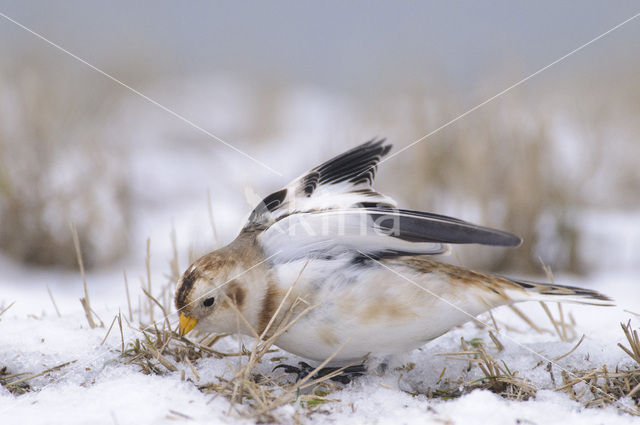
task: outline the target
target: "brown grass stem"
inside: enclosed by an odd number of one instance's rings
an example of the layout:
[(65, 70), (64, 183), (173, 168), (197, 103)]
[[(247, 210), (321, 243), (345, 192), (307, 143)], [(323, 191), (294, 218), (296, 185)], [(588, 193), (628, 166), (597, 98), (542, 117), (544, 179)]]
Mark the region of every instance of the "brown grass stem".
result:
[(76, 253), (76, 257), (80, 271), (83, 283), (84, 293), (84, 297), (80, 299), (81, 304), (83, 307), (89, 326), (93, 329), (97, 326), (93, 318), (89, 295), (86, 278), (86, 275), (82, 256), (78, 234), (75, 224), (71, 223), (71, 229), (74, 247)]

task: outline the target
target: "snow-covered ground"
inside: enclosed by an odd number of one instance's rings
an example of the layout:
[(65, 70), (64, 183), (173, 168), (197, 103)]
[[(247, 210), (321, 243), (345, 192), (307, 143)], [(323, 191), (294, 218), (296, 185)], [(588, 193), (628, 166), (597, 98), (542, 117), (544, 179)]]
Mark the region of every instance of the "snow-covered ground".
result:
[[(14, 306), (3, 315), (0, 324), (0, 366), (6, 366), (9, 372), (39, 372), (70, 361), (69, 366), (28, 381), (33, 391), (17, 396), (0, 388), (0, 415), (5, 423), (125, 424), (191, 423), (241, 423), (250, 421), (228, 413), (229, 406), (225, 399), (200, 392), (196, 386), (216, 381), (216, 376), (229, 376), (228, 360), (209, 358), (198, 361), (195, 365), (200, 375), (199, 382), (185, 363), (177, 363), (178, 371), (159, 376), (142, 374), (138, 365), (124, 365), (120, 357), (121, 337), (118, 330), (113, 330), (102, 344), (107, 328), (88, 329), (78, 298), (82, 293), (78, 276), (31, 271), (5, 263), (2, 284), (3, 300), (15, 301)], [(500, 328), (499, 338), (506, 348), (501, 353), (494, 349), (487, 333), (471, 323), (452, 331), (420, 349), (393, 359), (388, 372), (383, 376), (371, 375), (359, 379), (328, 396), (336, 402), (325, 403), (309, 418), (312, 423), (485, 423), (568, 423), (637, 423), (637, 418), (621, 413), (614, 407), (603, 409), (587, 409), (563, 392), (556, 392), (546, 367), (548, 361), (569, 351), (576, 342), (562, 342), (555, 334), (534, 332), (507, 308), (497, 309), (495, 316)], [(570, 371), (575, 368), (633, 366), (633, 362), (616, 344), (626, 342), (618, 324), (630, 319), (634, 329), (640, 326), (638, 317), (625, 311), (640, 312), (640, 288), (633, 272), (614, 274), (608, 273), (580, 281), (580, 285), (597, 288), (618, 300), (620, 306), (612, 308), (581, 306), (565, 307), (577, 320), (576, 332), (587, 336), (576, 351), (557, 362), (553, 369), (555, 379), (561, 382), (561, 367)], [(461, 377), (467, 382), (480, 377), (477, 368), (467, 372), (467, 362), (449, 359), (435, 354), (460, 351), (460, 337), (467, 339), (482, 338), (492, 355), (539, 389), (536, 398), (528, 401), (507, 401), (486, 390), (477, 390), (454, 400), (428, 399), (423, 394), (448, 379), (454, 382)], [(89, 275), (91, 298), (107, 327), (118, 310), (127, 311), (124, 290), (118, 275)], [(533, 303), (521, 307), (539, 325), (551, 330), (551, 325), (539, 306)], [(304, 414), (304, 409), (294, 404), (277, 409), (275, 416), (288, 424), (297, 410)], [(221, 351), (235, 351), (238, 342), (228, 337), (214, 347)], [(62, 316), (58, 318), (43, 283), (49, 283)], [(124, 326), (125, 343), (140, 336)], [(268, 374), (273, 365), (267, 361), (259, 370)], [(400, 368), (412, 363), (416, 365), (410, 372)], [(300, 360), (285, 354), (288, 364)], [(181, 370), (185, 371), (187, 380), (181, 380)]]
[[(303, 92), (284, 101), (288, 139), (257, 146), (233, 139), (235, 144), (285, 174), (281, 178), (212, 140), (204, 138), (194, 129), (194, 139), (176, 142), (175, 137), (183, 123), (176, 121), (170, 126), (155, 126), (158, 110), (145, 117), (124, 107), (122, 117), (133, 116), (146, 125), (137, 126), (126, 119), (134, 142), (131, 158), (135, 225), (130, 236), (131, 255), (119, 266), (91, 272), (87, 276), (91, 304), (106, 326), (90, 330), (78, 299), (83, 295), (81, 276), (74, 272), (24, 267), (0, 256), (0, 310), (14, 303), (0, 318), (0, 369), (6, 366), (7, 373), (26, 372), (35, 373), (70, 362), (64, 367), (28, 381), (32, 390), (17, 396), (0, 386), (0, 423), (67, 424), (253, 423), (229, 412), (229, 405), (225, 398), (202, 393), (197, 387), (231, 372), (226, 359), (204, 358), (194, 364), (200, 375), (199, 382), (186, 364), (177, 362), (178, 372), (145, 376), (136, 365), (125, 365), (120, 356), (121, 335), (115, 328), (105, 339), (107, 328), (118, 312), (128, 312), (122, 269), (127, 270), (134, 305), (141, 294), (139, 277), (144, 275), (145, 238), (151, 238), (152, 280), (157, 291), (166, 281), (171, 256), (170, 231), (176, 229), (181, 268), (185, 268), (190, 245), (198, 253), (214, 247), (207, 211), (207, 189), (210, 193), (219, 243), (227, 243), (241, 227), (253, 203), (318, 161), (342, 150), (331, 142), (333, 134), (345, 131), (347, 121), (353, 119), (347, 101)], [(312, 423), (582, 423), (637, 423), (637, 419), (612, 406), (602, 409), (587, 409), (554, 386), (546, 366), (550, 360), (568, 352), (576, 342), (562, 342), (553, 332), (537, 333), (506, 307), (494, 312), (500, 329), (498, 337), (505, 347), (501, 353), (494, 349), (487, 332), (470, 323), (452, 331), (420, 349), (393, 359), (387, 374), (365, 376), (328, 395), (334, 401), (320, 405), (307, 420)], [(583, 216), (586, 233), (581, 242), (607, 250), (603, 258), (596, 249), (588, 252), (593, 261), (605, 258), (601, 271), (584, 278), (556, 275), (556, 281), (595, 289), (616, 299), (618, 307), (564, 306), (575, 317), (577, 334), (587, 336), (575, 352), (557, 361), (552, 370), (558, 383), (562, 369), (634, 366), (632, 361), (616, 344), (627, 344), (619, 325), (630, 320), (634, 329), (640, 327), (640, 289), (636, 275), (640, 245), (637, 214), (592, 213)], [(446, 381), (479, 379), (477, 367), (467, 372), (468, 362), (454, 360), (435, 354), (460, 351), (460, 338), (482, 338), (491, 354), (538, 388), (537, 396), (527, 401), (508, 401), (488, 391), (477, 390), (452, 400), (428, 399), (422, 394)], [(214, 113), (218, 119), (209, 125), (229, 135), (241, 128), (251, 108), (241, 100), (249, 95), (227, 83), (226, 90), (211, 89), (226, 107)], [(209, 96), (195, 83), (162, 97), (173, 98), (175, 108), (198, 122), (199, 99)], [(274, 414), (279, 421), (292, 424), (297, 414), (304, 418), (307, 411), (295, 403), (279, 408)], [(540, 326), (553, 329), (538, 303), (520, 307)], [(237, 340), (226, 337), (214, 347), (221, 351), (237, 350)], [(139, 333), (124, 326), (125, 343), (139, 337)], [(273, 365), (266, 361), (259, 369), (268, 375)], [(46, 287), (50, 289), (60, 313), (58, 317)], [(288, 364), (301, 360), (286, 354)]]

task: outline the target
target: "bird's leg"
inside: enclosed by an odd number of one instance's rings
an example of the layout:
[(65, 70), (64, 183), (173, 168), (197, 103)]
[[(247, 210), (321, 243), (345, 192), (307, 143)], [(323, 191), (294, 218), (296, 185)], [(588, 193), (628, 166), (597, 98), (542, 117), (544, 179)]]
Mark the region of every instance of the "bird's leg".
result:
[[(332, 381), (339, 382), (343, 384), (347, 384), (357, 377), (364, 375), (367, 371), (367, 370), (364, 364), (345, 367), (339, 374), (330, 378)], [(335, 367), (326, 367), (320, 370), (319, 370), (315, 377), (322, 377), (334, 372), (341, 368)]]
[[(350, 366), (344, 369), (337, 375), (330, 378), (330, 380), (344, 384), (348, 384), (355, 378), (364, 374), (367, 370), (363, 363), (359, 365)], [(304, 362), (298, 362), (299, 367), (283, 364), (276, 366), (273, 370), (281, 368), (287, 373), (296, 375), (296, 380), (299, 381), (313, 372), (315, 368)], [(326, 367), (319, 370), (316, 374), (311, 377), (314, 379), (318, 379), (335, 372), (342, 368), (336, 367)]]
[(309, 374), (315, 369), (303, 361), (298, 363), (299, 366), (288, 365), (286, 364), (281, 364), (273, 368), (273, 372), (277, 369), (282, 368), (286, 374), (296, 374), (296, 381), (298, 381), (309, 375)]

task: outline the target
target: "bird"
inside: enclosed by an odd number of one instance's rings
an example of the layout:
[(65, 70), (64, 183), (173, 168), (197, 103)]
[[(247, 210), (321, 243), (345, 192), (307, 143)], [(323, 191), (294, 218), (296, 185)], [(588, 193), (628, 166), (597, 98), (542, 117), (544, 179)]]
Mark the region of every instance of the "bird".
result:
[(238, 235), (229, 245), (201, 256), (187, 268), (177, 283), (174, 303), (179, 314), (179, 332), (182, 337), (193, 329), (204, 332), (232, 333), (268, 337), (285, 318), (288, 311), (299, 313), (297, 320), (277, 336), (275, 346), (308, 360), (336, 365), (357, 362), (370, 357), (385, 358), (421, 347), (450, 330), (496, 307), (527, 301), (569, 302), (604, 306), (613, 304), (613, 300), (598, 292), (583, 288), (511, 278), (472, 270), (443, 260), (452, 244), (474, 244), (502, 247), (518, 247), (522, 241), (514, 234), (439, 214), (400, 208), (393, 199), (376, 191), (373, 186), (378, 165), (393, 147), (383, 139), (372, 139), (307, 171), (283, 188), (270, 194), (255, 207)]

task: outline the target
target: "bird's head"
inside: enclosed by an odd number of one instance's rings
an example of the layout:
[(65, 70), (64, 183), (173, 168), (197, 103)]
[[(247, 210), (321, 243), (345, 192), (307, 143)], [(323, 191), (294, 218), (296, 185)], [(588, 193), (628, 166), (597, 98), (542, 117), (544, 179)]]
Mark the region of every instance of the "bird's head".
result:
[(197, 326), (197, 330), (213, 332), (230, 332), (239, 331), (246, 333), (242, 326), (238, 329), (238, 314), (243, 314), (246, 318), (250, 318), (257, 305), (261, 296), (260, 281), (264, 281), (265, 271), (251, 268), (256, 263), (256, 259), (245, 250), (240, 251), (227, 247), (202, 256), (186, 269), (178, 282), (175, 294), (175, 305), (179, 314), (180, 334), (184, 335)]
[(224, 331), (231, 315), (234, 310), (229, 301), (235, 302), (235, 308), (241, 308), (244, 303), (246, 294), (243, 282), (238, 278), (233, 278), (242, 274), (242, 268), (229, 252), (223, 249), (208, 254), (198, 259), (186, 269), (178, 283), (175, 295), (175, 304), (179, 313), (180, 331), (181, 336), (187, 333), (200, 323), (199, 329), (214, 331)]

